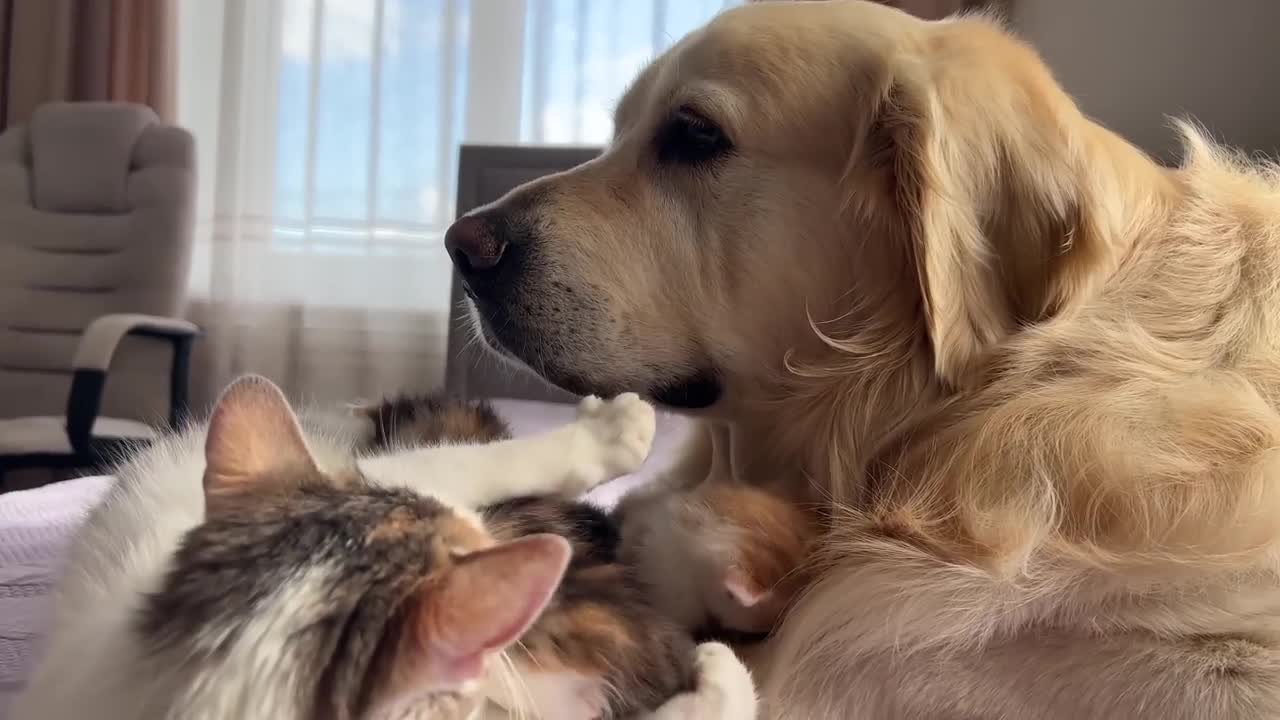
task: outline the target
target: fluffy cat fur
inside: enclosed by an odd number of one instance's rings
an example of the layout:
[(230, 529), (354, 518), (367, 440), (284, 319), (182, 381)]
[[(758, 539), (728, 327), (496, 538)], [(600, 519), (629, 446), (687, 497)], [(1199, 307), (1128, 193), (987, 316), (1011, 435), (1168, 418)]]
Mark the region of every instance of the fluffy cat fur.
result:
[[(653, 437), (653, 410), (634, 396), (584, 400), (577, 422), (545, 434), (479, 446), (446, 445), (357, 458), (352, 428), (297, 421), (280, 392), (263, 379), (236, 382), (223, 396), (209, 424), (161, 441), (118, 469), (118, 480), (75, 541), (59, 588), (51, 637), (42, 662), (14, 708), (16, 720), (179, 718), (473, 718), (495, 657), (519, 638), (545, 608), (569, 563), (569, 542), (546, 533), (506, 541), (494, 537), (471, 509), (518, 494), (572, 496), (641, 464)], [(694, 654), (696, 691), (680, 695), (654, 712), (654, 718), (753, 717), (755, 700), (746, 671), (723, 645), (703, 644)]]

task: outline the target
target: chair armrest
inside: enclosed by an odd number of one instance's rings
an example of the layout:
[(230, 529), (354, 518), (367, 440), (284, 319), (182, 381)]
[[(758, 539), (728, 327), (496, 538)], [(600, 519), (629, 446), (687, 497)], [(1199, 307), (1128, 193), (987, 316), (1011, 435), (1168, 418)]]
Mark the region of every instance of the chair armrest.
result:
[(121, 341), (128, 335), (139, 335), (173, 340), (196, 337), (200, 332), (198, 326), (183, 319), (139, 314), (114, 314), (99, 317), (91, 323), (82, 336), (72, 363), (73, 370), (90, 370), (107, 371)]
[(73, 376), (66, 414), (68, 438), (77, 453), (87, 454), (93, 426), (99, 412), (108, 369), (123, 339), (127, 336), (140, 336), (166, 340), (173, 345), (173, 360), (171, 366), (169, 424), (174, 430), (186, 419), (191, 347), (200, 330), (195, 324), (182, 319), (140, 314), (112, 314), (95, 319), (84, 332), (72, 362)]

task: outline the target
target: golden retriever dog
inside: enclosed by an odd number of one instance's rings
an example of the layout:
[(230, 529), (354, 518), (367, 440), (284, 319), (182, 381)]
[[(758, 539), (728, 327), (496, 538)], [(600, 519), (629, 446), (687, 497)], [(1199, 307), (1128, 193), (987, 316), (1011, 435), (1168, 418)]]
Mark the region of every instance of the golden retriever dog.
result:
[(575, 169), (531, 183), (456, 223), (446, 239), (490, 344), (568, 390), (605, 394), (634, 389), (703, 418), (715, 440), (679, 467), (695, 483), (717, 460), (734, 479), (784, 491), (801, 503), (820, 503), (825, 521), (806, 588), (762, 651), (757, 678), (771, 719), (839, 718), (1276, 718), (1280, 709), (1280, 174), (1219, 149), (1185, 126), (1185, 163), (1169, 170), (1083, 115), (1031, 49), (985, 16), (927, 22), (878, 4), (849, 2), (755, 3), (727, 11), (644, 69), (617, 108), (615, 137), (601, 157)]

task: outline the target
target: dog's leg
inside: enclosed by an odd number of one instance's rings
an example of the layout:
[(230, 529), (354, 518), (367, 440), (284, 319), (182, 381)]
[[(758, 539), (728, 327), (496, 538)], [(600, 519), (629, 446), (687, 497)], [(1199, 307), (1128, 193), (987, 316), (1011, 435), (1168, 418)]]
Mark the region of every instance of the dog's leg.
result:
[(1090, 609), (1077, 603), (1071, 616), (1059, 612), (1073, 576), (1064, 574), (1062, 584), (1035, 574), (1000, 577), (977, 566), (949, 562), (910, 542), (869, 532), (859, 540), (844, 536), (841, 546), (847, 562), (832, 568), (805, 595), (771, 641), (760, 671), (767, 707), (764, 716), (776, 720), (836, 717), (858, 720), (998, 718), (1173, 720), (1280, 718), (1280, 649), (1264, 640), (1224, 635), (1162, 635), (1148, 631), (1099, 630), (1089, 623)]
[[(1042, 632), (992, 644), (975, 652), (926, 651), (906, 654), (886, 650), (844, 662), (845, 682), (827, 693), (828, 716), (857, 720), (939, 720), (1003, 718), (1036, 718), (1042, 720), (1079, 720), (1083, 718), (1123, 718), (1127, 720), (1257, 720), (1280, 717), (1280, 651), (1240, 638), (1188, 638), (1165, 640), (1143, 633), (1104, 637)], [(776, 720), (819, 717), (807, 703), (802, 710), (793, 704), (774, 708), (765, 716)]]

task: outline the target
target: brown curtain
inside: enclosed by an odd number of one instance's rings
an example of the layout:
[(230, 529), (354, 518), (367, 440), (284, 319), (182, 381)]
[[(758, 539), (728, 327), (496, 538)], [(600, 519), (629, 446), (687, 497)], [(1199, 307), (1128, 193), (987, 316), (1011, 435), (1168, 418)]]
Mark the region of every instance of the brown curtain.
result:
[(149, 105), (165, 120), (173, 120), (174, 84), (176, 57), (174, 50), (175, 20), (174, 0), (0, 0), (0, 61), (0, 127), (24, 122), (35, 107), (45, 102), (101, 100), (134, 102)]

